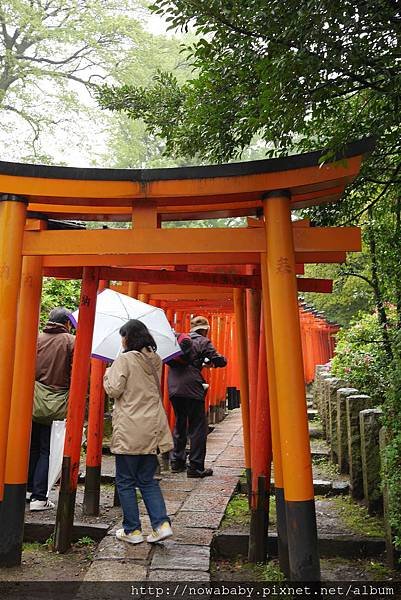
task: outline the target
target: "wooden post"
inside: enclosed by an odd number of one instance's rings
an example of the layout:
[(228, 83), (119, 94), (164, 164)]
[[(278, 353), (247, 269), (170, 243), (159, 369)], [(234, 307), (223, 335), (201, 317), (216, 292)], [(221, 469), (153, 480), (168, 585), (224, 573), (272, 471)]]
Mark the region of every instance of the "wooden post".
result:
[(245, 459), (245, 466), (248, 488), (249, 492), (251, 489), (251, 459), (250, 436), (249, 392), (248, 372), (247, 343), (245, 321), (245, 297), (244, 290), (239, 288), (234, 288), (233, 292), (234, 298), (234, 305), (237, 329), (237, 339), (238, 359), (241, 399), (241, 408), (243, 428), (244, 447)]
[(20, 290), (22, 262), (22, 248), (27, 202), (25, 198), (4, 194), (0, 196), (0, 313), (1, 319), (0, 352), (0, 501), (3, 501), (7, 445), (12, 391), (17, 317), (18, 298)]
[(267, 372), (266, 349), (263, 313), (260, 320), (260, 335), (257, 392), (254, 420), (252, 428), (251, 443), (252, 474), (251, 517), (248, 558), (250, 562), (265, 562), (267, 554), (267, 543), (269, 508), (269, 499), (272, 453), (272, 444), (267, 380)]
[(280, 430), (278, 414), (274, 353), (269, 292), (267, 273), (267, 263), (266, 254), (261, 254), (261, 271), (263, 302), (263, 312), (264, 320), (267, 358), (269, 403), (270, 411), (273, 455), (275, 496), (278, 540), (278, 549), (280, 568), (287, 578), (290, 576), (288, 549), (288, 542), (286, 512), (285, 507), (283, 474), (280, 437)]
[(42, 257), (24, 257), (22, 265), (22, 276), (18, 310), (18, 316), (14, 370), (6, 463), (4, 496), (0, 512), (0, 566), (16, 566), (21, 564), (21, 559), (24, 525), (25, 503), (29, 458), (32, 416), (33, 395), (36, 365), (36, 352), (42, 281)]
[(55, 550), (64, 553), (70, 546), (75, 507), (75, 501), (78, 478), (86, 398), (88, 383), (91, 351), (96, 305), (96, 299), (99, 277), (99, 267), (84, 267), (79, 308), (79, 318), (72, 370), (71, 384), (69, 398), (61, 482), (55, 528)]
[(295, 266), (293, 235), (291, 219), (289, 194), (285, 191), (276, 191), (267, 195), (264, 201), (267, 253), (267, 266), (270, 296), (279, 420), (287, 523), (290, 574), (291, 580), (314, 581), (320, 579), (320, 571), (313, 483), (302, 357)]
[[(87, 515), (99, 516), (100, 498), (101, 470), (103, 438), (104, 420), (104, 408), (105, 394), (103, 386), (103, 377), (105, 372), (106, 366), (105, 362), (97, 358), (91, 358), (89, 406), (86, 460), (85, 485), (83, 504), (83, 513)], [(108, 282), (104, 280), (99, 281), (98, 292), (102, 291), (108, 287)]]

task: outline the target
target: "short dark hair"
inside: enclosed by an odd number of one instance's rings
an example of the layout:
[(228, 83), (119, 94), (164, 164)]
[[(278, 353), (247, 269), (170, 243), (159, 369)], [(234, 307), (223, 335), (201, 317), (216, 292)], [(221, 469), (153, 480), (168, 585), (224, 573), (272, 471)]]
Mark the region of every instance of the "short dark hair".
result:
[(144, 323), (136, 319), (130, 319), (120, 328), (119, 333), (126, 341), (126, 346), (125, 351), (140, 351), (144, 348), (149, 348), (156, 352), (157, 348), (157, 345), (153, 337)]
[(48, 321), (61, 324), (65, 324), (69, 321), (70, 321), (71, 312), (67, 309), (64, 307), (59, 307), (51, 310), (49, 314)]

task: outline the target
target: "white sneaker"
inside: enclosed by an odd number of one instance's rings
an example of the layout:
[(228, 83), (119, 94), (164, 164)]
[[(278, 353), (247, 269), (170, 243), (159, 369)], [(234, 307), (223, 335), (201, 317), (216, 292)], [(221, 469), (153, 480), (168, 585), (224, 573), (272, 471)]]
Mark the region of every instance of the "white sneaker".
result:
[(55, 508), (55, 504), (51, 501), (47, 499), (48, 500), (37, 500), (35, 499), (30, 501), (30, 511), (40, 511), (47, 510)]
[(144, 541), (143, 533), (139, 530), (135, 530), (127, 534), (125, 532), (123, 528), (117, 530), (115, 535), (117, 539), (125, 541), (132, 544), (138, 544)]
[(32, 492), (28, 492), (27, 490), (26, 495), (26, 501), (28, 504), (31, 500)]
[(151, 534), (147, 536), (147, 542), (152, 543), (158, 542), (170, 537), (174, 534), (169, 523), (166, 521), (161, 525), (157, 528), (153, 530)]

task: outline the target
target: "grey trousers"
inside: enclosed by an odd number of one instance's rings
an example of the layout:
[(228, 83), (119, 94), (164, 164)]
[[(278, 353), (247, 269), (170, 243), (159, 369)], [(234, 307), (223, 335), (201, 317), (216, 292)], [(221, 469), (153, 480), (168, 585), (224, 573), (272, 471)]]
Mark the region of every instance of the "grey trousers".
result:
[(186, 451), (187, 437), (190, 441), (189, 461), (190, 468), (198, 470), (204, 470), (204, 464), (206, 452), (206, 446), (208, 426), (205, 411), (204, 400), (196, 400), (177, 396), (169, 398), (172, 404), (174, 409), (176, 420), (175, 427), (173, 432), (174, 446), (171, 456), (171, 461), (184, 466), (186, 459)]

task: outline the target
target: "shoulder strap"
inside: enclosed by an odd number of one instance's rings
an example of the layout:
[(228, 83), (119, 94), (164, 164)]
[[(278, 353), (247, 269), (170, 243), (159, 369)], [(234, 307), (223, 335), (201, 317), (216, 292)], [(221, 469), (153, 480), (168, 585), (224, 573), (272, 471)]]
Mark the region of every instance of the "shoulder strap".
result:
[(156, 371), (155, 367), (152, 361), (149, 361), (156, 384), (159, 391), (160, 398), (161, 402), (163, 397), (162, 395), (162, 392), (160, 383), (159, 378)]
[[(152, 370), (153, 377), (154, 377), (162, 404), (163, 404), (163, 397), (160, 382), (154, 365), (152, 361), (147, 359), (149, 363)], [(139, 354), (143, 357), (145, 357), (143, 353), (139, 351), (133, 351), (137, 354)]]

